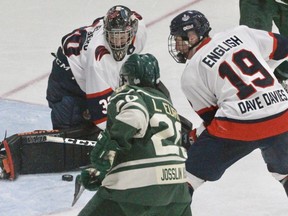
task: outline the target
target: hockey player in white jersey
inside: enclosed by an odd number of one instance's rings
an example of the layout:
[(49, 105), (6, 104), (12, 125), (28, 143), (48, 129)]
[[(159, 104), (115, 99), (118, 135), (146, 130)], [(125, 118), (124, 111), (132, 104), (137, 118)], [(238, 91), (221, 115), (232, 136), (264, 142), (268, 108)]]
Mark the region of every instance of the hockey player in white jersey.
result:
[(4, 139), (0, 144), (0, 178), (9, 179), (14, 179), (20, 174), (59, 172), (75, 169), (90, 164), (89, 155), (92, 146), (67, 145), (62, 143), (53, 143), (45, 142), (44, 136), (57, 136), (81, 139), (92, 140), (96, 138), (101, 130), (105, 127), (107, 114), (106, 110), (108, 102), (107, 101), (114, 89), (118, 87), (119, 81), (119, 71), (124, 61), (133, 53), (140, 53), (145, 45), (146, 39), (146, 28), (143, 20), (140, 15), (126, 7), (121, 5), (116, 5), (109, 9), (106, 15), (95, 20), (92, 25), (81, 27), (64, 36), (53, 61), (52, 71), (49, 77), (46, 99), (47, 98), (51, 112), (51, 118), (54, 130), (50, 131), (40, 130), (19, 134), (15, 134)]
[(53, 125), (53, 129), (58, 129), (69, 128), (83, 124), (88, 120), (101, 128), (105, 128), (107, 112), (107, 100), (112, 93), (114, 89), (118, 87), (120, 67), (127, 58), (133, 53), (140, 53), (144, 47), (146, 40), (146, 28), (142, 17), (137, 13), (122, 5), (116, 5), (109, 9), (106, 15), (95, 20), (92, 25), (82, 27), (77, 29), (66, 35), (62, 39), (62, 43), (58, 50), (54, 60), (51, 74), (49, 78), (47, 93), (47, 99), (52, 110), (51, 117)]
[(216, 34), (211, 38), (209, 34), (210, 24), (204, 15), (198, 11), (188, 10), (175, 17), (171, 22), (168, 46), (170, 55), (179, 63), (187, 63), (181, 78), (182, 90), (193, 108), (203, 120), (204, 130), (196, 132), (195, 141), (189, 149), (186, 165), (189, 181), (192, 187), (191, 192), (206, 181), (216, 181), (224, 174), (225, 170), (237, 161), (259, 147), (268, 169), (276, 179), (282, 183), (288, 196), (288, 95), (272, 72), (282, 62), (288, 59), (288, 39), (278, 34), (249, 28), (245, 26), (240, 26), (224, 32)]

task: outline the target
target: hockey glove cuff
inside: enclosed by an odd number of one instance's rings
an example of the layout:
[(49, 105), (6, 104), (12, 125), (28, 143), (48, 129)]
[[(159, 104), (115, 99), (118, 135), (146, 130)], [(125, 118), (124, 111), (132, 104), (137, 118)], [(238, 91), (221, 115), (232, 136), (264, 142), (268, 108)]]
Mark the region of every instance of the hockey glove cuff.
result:
[(194, 143), (196, 134), (196, 129), (194, 129), (186, 133), (183, 133), (181, 139), (182, 137), (182, 145), (188, 152), (188, 150), (193, 143)]
[(196, 129), (194, 129), (186, 132), (182, 134), (182, 145), (188, 152), (189, 147), (195, 142), (200, 135), (206, 128), (203, 123)]
[(77, 180), (84, 186), (84, 188), (90, 191), (94, 191), (98, 190), (98, 189), (101, 185), (101, 183), (105, 176), (105, 173), (104, 175), (99, 171), (94, 168), (90, 168), (82, 170), (81, 175), (79, 180), (79, 176)]
[(91, 152), (90, 158), (93, 165), (94, 166), (101, 172), (107, 172), (111, 167), (113, 163), (116, 151), (120, 150), (120, 148), (118, 144), (115, 140), (111, 140), (110, 135), (107, 130), (103, 130), (99, 135), (97, 139), (97, 142), (95, 146)]

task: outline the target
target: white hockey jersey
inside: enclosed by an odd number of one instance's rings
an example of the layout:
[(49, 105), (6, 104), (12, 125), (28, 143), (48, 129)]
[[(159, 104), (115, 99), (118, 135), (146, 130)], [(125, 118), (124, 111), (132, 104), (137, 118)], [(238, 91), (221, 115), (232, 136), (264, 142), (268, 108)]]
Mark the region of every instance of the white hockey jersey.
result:
[(225, 138), (250, 141), (270, 137), (288, 131), (288, 94), (279, 83), (274, 75), (273, 71), (283, 60), (288, 59), (288, 39), (279, 35), (259, 30), (251, 29), (245, 26), (240, 26), (231, 30), (217, 34), (212, 39), (208, 38), (204, 40), (193, 57), (187, 64), (182, 76), (181, 81), (182, 89), (193, 108), (205, 122), (210, 125), (207, 128), (210, 134), (220, 137)]
[(108, 99), (114, 90), (119, 84), (119, 74), (121, 66), (132, 53), (140, 53), (143, 49), (147, 39), (146, 27), (142, 18), (142, 17), (137, 14), (137, 18), (139, 18), (137, 34), (133, 41), (134, 49), (131, 53), (127, 54), (123, 60), (118, 62), (114, 60), (112, 52), (108, 44), (105, 39), (103, 27), (103, 17), (96, 19), (92, 25), (83, 27), (75, 30), (71, 33), (63, 37), (62, 42), (62, 49), (67, 58), (74, 76), (79, 86), (86, 94), (88, 106), (92, 121), (101, 128), (105, 128), (107, 117), (107, 110)]

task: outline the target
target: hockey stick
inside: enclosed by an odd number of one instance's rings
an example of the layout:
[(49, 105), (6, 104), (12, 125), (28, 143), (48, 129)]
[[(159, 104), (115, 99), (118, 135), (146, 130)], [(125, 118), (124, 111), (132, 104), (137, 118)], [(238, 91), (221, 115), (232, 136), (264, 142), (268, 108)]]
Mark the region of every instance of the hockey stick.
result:
[(72, 204), (72, 208), (74, 206), (84, 191), (85, 190), (84, 186), (81, 185), (78, 192), (75, 191), (74, 198)]
[[(182, 132), (186, 132), (192, 130), (193, 126), (193, 124), (187, 119), (183, 116), (179, 114), (180, 121), (182, 126)], [(171, 100), (170, 92), (169, 91), (165, 85), (160, 81), (157, 85), (157, 89), (161, 91), (161, 92), (165, 94), (164, 95)]]
[(76, 178), (75, 183), (74, 200), (73, 198), (72, 207), (76, 204), (76, 203), (84, 191), (85, 189), (83, 185), (82, 185), (80, 180), (80, 176), (79, 174)]
[[(97, 142), (98, 141), (84, 140), (69, 138), (58, 137), (50, 136), (45, 136), (44, 142), (51, 142), (67, 144), (78, 145), (91, 146), (95, 146)], [(75, 185), (74, 197), (72, 203), (72, 207), (74, 206), (84, 191), (85, 189), (81, 182), (80, 175), (76, 176)], [(110, 150), (106, 156), (104, 157), (110, 161), (110, 164), (113, 164), (114, 159), (116, 152), (111, 150)], [(99, 170), (98, 172), (97, 171), (98, 175), (100, 174)]]
[(90, 146), (95, 146), (97, 142), (95, 141), (89, 140), (85, 140), (70, 138), (57, 137), (46, 135), (44, 137), (44, 142), (51, 142), (67, 144), (77, 145)]

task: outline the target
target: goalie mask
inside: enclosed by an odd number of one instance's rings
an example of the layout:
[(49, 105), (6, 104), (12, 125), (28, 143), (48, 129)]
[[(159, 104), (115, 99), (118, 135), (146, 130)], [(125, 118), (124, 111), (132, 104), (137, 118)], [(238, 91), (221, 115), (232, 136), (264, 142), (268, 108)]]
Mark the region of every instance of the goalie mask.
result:
[[(192, 48), (196, 46), (206, 37), (207, 37), (211, 29), (209, 22), (203, 14), (198, 11), (193, 10), (189, 10), (182, 13), (177, 16), (171, 21), (170, 28), (170, 34), (168, 38), (168, 50), (173, 59), (178, 63), (186, 63), (188, 53)], [(176, 49), (176, 45), (177, 37), (181, 37), (183, 42), (188, 46), (187, 52), (180, 52)], [(196, 34), (198, 38), (198, 42), (194, 44), (189, 43), (188, 32), (190, 32), (192, 31)]]
[(104, 30), (105, 38), (108, 43), (111, 50), (112, 50), (113, 56), (116, 61), (122, 61), (125, 56), (127, 52), (129, 46), (132, 42), (136, 34), (138, 26), (138, 20), (131, 10), (124, 6), (118, 5), (113, 7), (109, 10), (104, 18)]
[(158, 62), (156, 58), (151, 54), (132, 54), (122, 66), (120, 72), (120, 86), (127, 84), (132, 85), (134, 85), (142, 87), (156, 87), (160, 80), (160, 75)]

